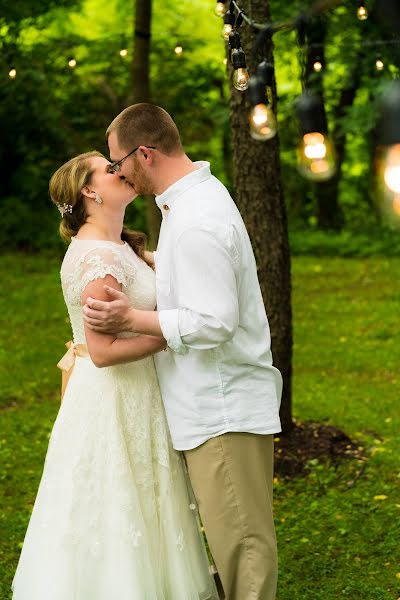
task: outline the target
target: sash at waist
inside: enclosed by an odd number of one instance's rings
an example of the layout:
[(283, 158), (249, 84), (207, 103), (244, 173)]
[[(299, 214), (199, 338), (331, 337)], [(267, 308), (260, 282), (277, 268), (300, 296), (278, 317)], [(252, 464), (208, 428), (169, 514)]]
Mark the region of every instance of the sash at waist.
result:
[(56, 366), (62, 370), (62, 376), (61, 399), (63, 398), (68, 381), (72, 373), (75, 364), (75, 360), (76, 356), (81, 357), (87, 358), (90, 356), (86, 344), (76, 344), (71, 340), (65, 344), (68, 349)]

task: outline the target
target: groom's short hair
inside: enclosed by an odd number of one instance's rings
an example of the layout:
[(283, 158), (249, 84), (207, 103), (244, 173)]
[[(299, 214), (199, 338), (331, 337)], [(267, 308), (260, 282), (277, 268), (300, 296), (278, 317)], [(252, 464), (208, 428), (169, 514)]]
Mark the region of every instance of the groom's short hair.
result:
[(124, 150), (129, 151), (137, 146), (143, 145), (148, 146), (153, 146), (166, 155), (173, 155), (183, 153), (183, 148), (178, 129), (171, 116), (161, 107), (148, 103), (139, 103), (130, 106), (123, 110), (111, 123), (106, 132), (107, 140), (111, 132), (115, 131), (117, 136), (119, 146)]

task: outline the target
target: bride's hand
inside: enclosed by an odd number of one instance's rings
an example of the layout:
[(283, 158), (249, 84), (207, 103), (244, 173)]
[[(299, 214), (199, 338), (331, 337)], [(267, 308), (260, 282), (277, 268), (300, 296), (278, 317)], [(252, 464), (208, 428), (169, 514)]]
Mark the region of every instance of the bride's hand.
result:
[(135, 312), (128, 299), (124, 293), (106, 285), (104, 287), (111, 300), (107, 302), (88, 297), (86, 303), (83, 307), (83, 317), (88, 327), (94, 331), (107, 334), (114, 334), (122, 332), (133, 331), (134, 315)]

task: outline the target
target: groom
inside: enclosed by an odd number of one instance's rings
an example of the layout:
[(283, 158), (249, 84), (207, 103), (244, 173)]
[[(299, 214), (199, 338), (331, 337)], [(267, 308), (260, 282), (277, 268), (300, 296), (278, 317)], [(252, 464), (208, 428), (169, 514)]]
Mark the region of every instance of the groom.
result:
[(163, 217), (155, 260), (157, 293), (157, 311), (140, 311), (131, 306), (123, 293), (107, 288), (112, 302), (106, 303), (89, 298), (84, 308), (85, 320), (92, 329), (104, 332), (127, 331), (165, 337), (167, 349), (154, 357), (174, 447), (183, 452), (210, 548), (219, 573), (227, 600), (273, 600), (276, 594), (277, 556), (272, 510), (273, 435), (280, 431), (279, 410), (282, 382), (279, 371), (272, 366), (269, 327), (258, 280), (256, 264), (248, 235), (241, 217), (227, 190), (211, 173), (208, 162), (192, 162), (184, 152), (177, 127), (168, 113), (158, 106), (144, 103), (128, 107), (116, 117), (106, 132), (114, 170), (131, 184), (140, 195), (154, 194)]

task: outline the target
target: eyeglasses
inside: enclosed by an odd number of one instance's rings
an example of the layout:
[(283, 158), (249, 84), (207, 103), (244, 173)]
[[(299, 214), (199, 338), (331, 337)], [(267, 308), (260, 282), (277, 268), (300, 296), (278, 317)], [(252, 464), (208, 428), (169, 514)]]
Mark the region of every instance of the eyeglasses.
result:
[[(118, 161), (112, 163), (109, 167), (109, 171), (112, 172), (116, 173), (120, 171), (121, 169), (122, 162), (131, 155), (135, 153), (139, 148), (141, 146), (138, 146), (121, 159)], [(157, 149), (154, 147), (150, 146), (146, 146), (147, 148), (152, 149)]]

